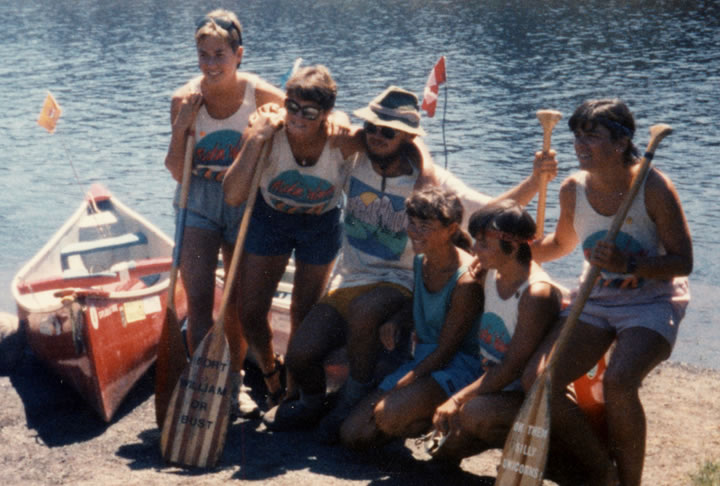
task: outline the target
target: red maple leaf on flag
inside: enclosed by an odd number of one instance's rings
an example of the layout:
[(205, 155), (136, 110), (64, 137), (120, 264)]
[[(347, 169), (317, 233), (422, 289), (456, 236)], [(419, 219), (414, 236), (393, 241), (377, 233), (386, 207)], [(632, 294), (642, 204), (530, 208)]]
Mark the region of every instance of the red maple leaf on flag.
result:
[(429, 74), (423, 95), (423, 100), (421, 108), (427, 112), (428, 117), (433, 117), (436, 109), (439, 90), (439, 85), (446, 82), (445, 57), (441, 56)]

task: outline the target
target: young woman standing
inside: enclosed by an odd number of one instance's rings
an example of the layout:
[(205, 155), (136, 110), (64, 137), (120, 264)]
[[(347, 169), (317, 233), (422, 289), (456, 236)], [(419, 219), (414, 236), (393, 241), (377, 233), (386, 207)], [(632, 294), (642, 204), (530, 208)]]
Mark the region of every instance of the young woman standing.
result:
[[(242, 28), (235, 14), (226, 10), (213, 10), (197, 23), (195, 34), (199, 68), (202, 74), (192, 79), (172, 94), (171, 110), (172, 135), (165, 163), (174, 180), (181, 181), (188, 136), (193, 134), (195, 142), (193, 153), (193, 175), (191, 180), (180, 264), (180, 274), (188, 296), (188, 344), (191, 352), (200, 342), (212, 325), (215, 278), (219, 249), (225, 262), (229, 263), (244, 207), (231, 207), (224, 202), (222, 183), (225, 172), (241, 148), (243, 135), (250, 115), (261, 105), (271, 102), (280, 102), (283, 98), (283, 92), (252, 74), (238, 71), (243, 56)], [(229, 306), (225, 327), (231, 351), (232, 370), (240, 375), (247, 348), (240, 326), (236, 308)], [(179, 201), (179, 184), (175, 204)]]
[[(341, 241), (340, 206), (346, 180), (355, 160), (354, 154), (361, 148), (359, 138), (341, 133), (333, 137), (333, 125), (327, 120), (338, 115), (333, 111), (337, 90), (336, 85), (325, 65), (302, 67), (287, 81), (283, 112), (278, 116), (261, 116), (248, 132), (240, 157), (229, 170), (224, 182), (227, 203), (234, 205), (243, 205), (249, 196), (251, 176), (259, 169), (262, 173), (239, 272), (239, 294), (241, 322), (264, 375), (269, 395), (269, 404), (276, 404), (284, 396), (280, 378), (281, 362), (273, 353), (272, 332), (267, 317), (278, 284), (294, 252), (295, 272), (290, 312), (291, 329), (296, 329), (312, 307), (324, 293)], [(263, 148), (267, 145), (267, 155), (263, 158)]]

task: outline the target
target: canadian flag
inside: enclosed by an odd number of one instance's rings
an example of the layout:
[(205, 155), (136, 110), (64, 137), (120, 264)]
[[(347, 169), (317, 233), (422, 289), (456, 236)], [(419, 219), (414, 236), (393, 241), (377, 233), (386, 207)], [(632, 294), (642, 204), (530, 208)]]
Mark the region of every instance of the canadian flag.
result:
[(421, 108), (427, 112), (428, 117), (433, 117), (436, 109), (439, 90), (439, 86), (446, 81), (445, 60), (445, 56), (442, 56), (437, 62), (430, 73), (423, 94), (423, 100)]

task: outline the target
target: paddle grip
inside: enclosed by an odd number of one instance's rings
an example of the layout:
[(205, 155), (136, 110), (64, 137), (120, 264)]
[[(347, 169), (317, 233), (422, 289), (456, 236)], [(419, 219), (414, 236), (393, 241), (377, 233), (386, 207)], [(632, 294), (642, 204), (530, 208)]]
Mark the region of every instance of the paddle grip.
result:
[[(543, 153), (547, 154), (551, 147), (551, 138), (553, 130), (558, 121), (562, 118), (562, 114), (558, 111), (552, 110), (537, 110), (536, 115), (543, 129)], [(542, 237), (544, 232), (544, 225), (546, 201), (548, 178), (544, 174), (541, 178), (538, 196), (538, 202), (536, 222), (537, 227), (536, 232), (536, 238)]]

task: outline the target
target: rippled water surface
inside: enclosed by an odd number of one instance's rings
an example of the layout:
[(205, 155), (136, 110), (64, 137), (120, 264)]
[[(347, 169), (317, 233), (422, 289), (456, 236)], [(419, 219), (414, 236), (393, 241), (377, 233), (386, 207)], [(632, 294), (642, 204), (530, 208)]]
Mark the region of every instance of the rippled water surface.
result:
[[(171, 199), (174, 186), (162, 163), (169, 138), (169, 98), (172, 91), (197, 73), (193, 38), (194, 20), (218, 4), (236, 11), (244, 24), (245, 52), (243, 67), (277, 83), (297, 57), (329, 66), (339, 85), (338, 107), (349, 112), (362, 106), (391, 83), (421, 93), (430, 68), (441, 54), (447, 57), (448, 82), (435, 118), (423, 120), (437, 164), (445, 165), (442, 129), (443, 102), (447, 101), (445, 125), (448, 167), (480, 190), (495, 195), (521, 179), (530, 170), (532, 154), (541, 145), (541, 131), (534, 114), (539, 108), (554, 108), (567, 115), (586, 98), (620, 96), (633, 108), (638, 124), (636, 143), (644, 148), (650, 124), (670, 123), (676, 131), (660, 145), (655, 163), (670, 175), (678, 188), (693, 234), (696, 264), (691, 280), (693, 298), (672, 359), (720, 369), (720, 306), (714, 300), (720, 288), (714, 253), (718, 248), (720, 160), (718, 124), (720, 117), (720, 9), (714, 1), (474, 1), (410, 1), (247, 0), (242, 2), (67, 0), (28, 0), (21, 2), (1, 1), (0, 80), (0, 246), (5, 252), (0, 265), (0, 282), (7, 289), (14, 272), (35, 253), (78, 204), (84, 189), (97, 180), (168, 233), (173, 234)], [(553, 229), (559, 181), (577, 167), (569, 131), (562, 121), (552, 139), (562, 166), (561, 176), (550, 184), (546, 227)], [(47, 90), (52, 90), (65, 112), (53, 136), (34, 124)], [(547, 267), (560, 281), (571, 286), (580, 268), (578, 254)], [(0, 309), (13, 310), (12, 298), (4, 291), (0, 296)]]

